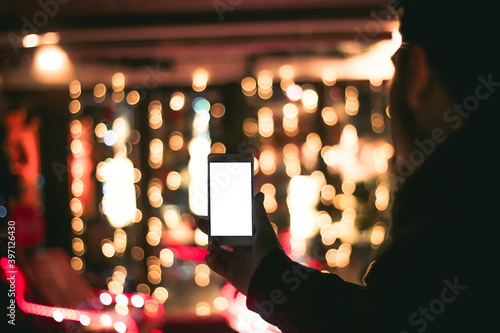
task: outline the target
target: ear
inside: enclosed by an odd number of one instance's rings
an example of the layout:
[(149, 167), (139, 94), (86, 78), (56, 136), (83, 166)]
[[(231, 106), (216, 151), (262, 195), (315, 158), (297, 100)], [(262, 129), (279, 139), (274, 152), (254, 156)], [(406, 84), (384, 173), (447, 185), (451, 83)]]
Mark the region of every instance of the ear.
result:
[(409, 86), (408, 97), (408, 101), (411, 107), (415, 108), (420, 105), (424, 93), (427, 88), (429, 81), (430, 70), (426, 54), (422, 46), (418, 44), (414, 44), (410, 49), (410, 62), (412, 67), (413, 73)]

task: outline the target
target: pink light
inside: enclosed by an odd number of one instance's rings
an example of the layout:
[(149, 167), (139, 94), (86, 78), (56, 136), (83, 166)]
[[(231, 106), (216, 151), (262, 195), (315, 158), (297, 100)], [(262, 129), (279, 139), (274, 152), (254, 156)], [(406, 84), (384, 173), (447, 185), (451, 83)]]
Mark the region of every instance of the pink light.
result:
[[(233, 328), (238, 328), (238, 322), (240, 319), (235, 312), (239, 312), (244, 310), (248, 311), (246, 305), (246, 296), (238, 292), (238, 290), (231, 284), (228, 281), (221, 290), (221, 296), (226, 298), (229, 304), (227, 308), (223, 313), (224, 318), (228, 321)], [(267, 328), (263, 330), (259, 330), (254, 332), (271, 333), (276, 333), (280, 332), (273, 326), (270, 323)], [(233, 308), (233, 311), (230, 309)]]
[[(110, 316), (113, 324), (120, 321), (124, 323), (127, 328), (127, 332), (134, 333), (138, 333), (139, 331), (137, 325), (133, 319), (127, 316), (121, 316), (109, 311), (87, 310), (80, 310), (42, 305), (29, 302), (24, 299), (25, 279), (21, 271), (6, 258), (0, 258), (0, 265), (4, 271), (3, 278), (9, 283), (7, 280), (7, 276), (15, 276), (15, 282), (16, 301), (19, 308), (24, 312), (30, 314), (53, 318), (53, 313), (59, 311), (62, 315), (62, 320), (80, 321), (80, 316), (85, 315), (90, 318), (90, 323), (99, 327), (103, 327), (100, 322), (100, 317), (104, 314)], [(152, 299), (151, 295), (144, 295), (149, 297)], [(158, 308), (163, 310), (163, 306)], [(127, 295), (127, 297), (131, 297), (131, 295)]]
[(192, 246), (187, 246), (180, 245), (176, 246), (173, 246), (169, 247), (173, 252), (174, 250), (175, 257), (181, 260), (201, 261), (199, 262), (205, 261), (205, 257), (207, 253), (208, 253), (206, 249), (204, 249)]

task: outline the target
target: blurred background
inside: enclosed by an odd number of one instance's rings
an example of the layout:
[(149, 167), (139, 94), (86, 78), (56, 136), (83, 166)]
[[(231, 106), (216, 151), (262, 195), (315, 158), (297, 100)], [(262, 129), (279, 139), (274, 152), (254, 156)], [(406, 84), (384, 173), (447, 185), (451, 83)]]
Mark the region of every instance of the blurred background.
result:
[[(71, 332), (279, 332), (245, 307), (245, 297), (205, 265), (207, 238), (196, 226), (196, 219), (206, 214), (207, 155), (211, 153), (253, 153), (255, 157), (255, 190), (265, 193), (265, 207), (285, 249), (292, 259), (357, 283), (388, 236), (392, 183), (386, 170), (393, 153), (388, 124), (387, 88), (394, 70), (389, 58), (401, 43), (394, 14), (385, 0), (207, 0), (144, 0), (19, 0), (3, 3), (0, 9), (0, 224), (2, 235), (2, 294), (11, 295), (2, 303), (8, 306), (14, 290), (16, 303), (14, 331)], [(15, 271), (15, 284), (7, 277)]]

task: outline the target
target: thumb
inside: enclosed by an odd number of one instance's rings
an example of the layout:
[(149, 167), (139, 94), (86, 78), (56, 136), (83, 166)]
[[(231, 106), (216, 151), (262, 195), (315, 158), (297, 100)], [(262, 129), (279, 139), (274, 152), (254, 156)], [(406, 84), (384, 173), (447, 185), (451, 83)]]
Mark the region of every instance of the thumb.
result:
[(253, 205), (253, 209), (255, 232), (255, 236), (263, 236), (267, 239), (272, 238), (270, 239), (276, 238), (276, 234), (270, 222), (266, 211), (264, 205), (264, 195), (262, 192), (258, 192), (254, 198)]
[(264, 205), (264, 201), (265, 195), (261, 192), (260, 192), (255, 195), (253, 202), (253, 206), (254, 224), (257, 232), (266, 226), (270, 226), (270, 223)]
[(260, 192), (254, 198), (253, 205), (253, 209), (255, 233), (254, 244), (255, 258), (255, 266), (257, 267), (261, 260), (269, 253), (276, 249), (280, 249), (281, 245), (269, 220), (264, 205), (264, 194)]

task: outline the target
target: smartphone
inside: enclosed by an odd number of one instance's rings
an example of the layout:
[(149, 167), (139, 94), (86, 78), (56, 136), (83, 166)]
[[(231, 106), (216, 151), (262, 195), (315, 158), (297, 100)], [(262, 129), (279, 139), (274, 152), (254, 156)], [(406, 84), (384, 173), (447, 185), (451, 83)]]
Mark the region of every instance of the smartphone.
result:
[(254, 158), (252, 154), (208, 154), (208, 197), (209, 237), (210, 241), (217, 239), (221, 245), (236, 246), (247, 246), (252, 244), (253, 234), (253, 219), (252, 214), (253, 192), (253, 182)]

